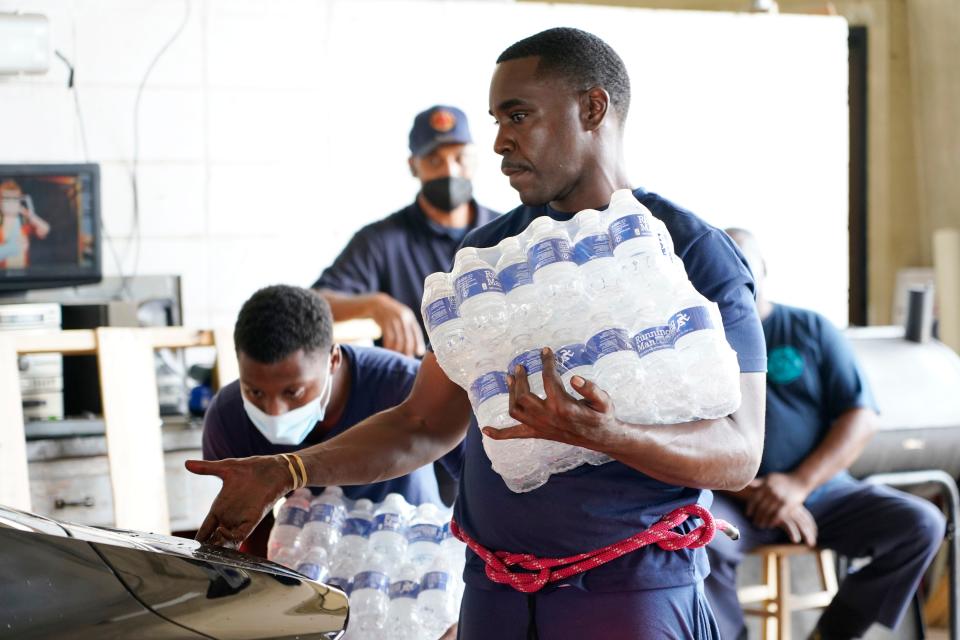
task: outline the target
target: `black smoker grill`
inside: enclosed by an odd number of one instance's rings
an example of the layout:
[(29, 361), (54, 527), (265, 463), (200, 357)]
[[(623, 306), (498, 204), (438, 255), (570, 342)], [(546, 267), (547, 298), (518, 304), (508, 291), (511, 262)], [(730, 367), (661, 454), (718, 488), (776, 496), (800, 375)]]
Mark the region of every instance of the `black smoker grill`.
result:
[(960, 503), (955, 479), (960, 477), (960, 357), (948, 347), (937, 341), (918, 343), (905, 340), (903, 328), (895, 327), (851, 328), (845, 332), (869, 380), (880, 411), (880, 429), (851, 470), (853, 475), (874, 482), (902, 488), (935, 485), (940, 492), (947, 512), (947, 534), (950, 595), (950, 639), (960, 640), (958, 565), (960, 558), (960, 541), (957, 536), (957, 522)]

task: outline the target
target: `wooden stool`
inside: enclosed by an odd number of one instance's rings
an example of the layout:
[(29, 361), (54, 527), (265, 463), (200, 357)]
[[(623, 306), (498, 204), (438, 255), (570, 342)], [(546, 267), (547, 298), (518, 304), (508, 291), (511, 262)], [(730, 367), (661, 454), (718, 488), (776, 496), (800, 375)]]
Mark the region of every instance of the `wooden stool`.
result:
[[(834, 555), (830, 550), (811, 548), (798, 544), (779, 544), (756, 547), (751, 553), (761, 558), (761, 584), (744, 587), (738, 590), (738, 597), (746, 615), (763, 617), (763, 640), (791, 640), (791, 612), (826, 607), (832, 600), (838, 589)], [(789, 557), (816, 553), (818, 571), (822, 589), (813, 593), (791, 594)], [(755, 608), (748, 605), (760, 605)]]

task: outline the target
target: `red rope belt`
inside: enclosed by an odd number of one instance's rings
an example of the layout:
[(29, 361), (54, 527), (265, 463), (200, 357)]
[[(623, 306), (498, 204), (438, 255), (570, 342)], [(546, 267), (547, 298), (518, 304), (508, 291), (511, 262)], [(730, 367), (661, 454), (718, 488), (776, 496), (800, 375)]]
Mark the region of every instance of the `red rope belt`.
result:
[[(673, 551), (685, 548), (698, 548), (710, 543), (718, 528), (735, 540), (738, 536), (736, 529), (721, 519), (715, 520), (708, 510), (697, 504), (692, 504), (675, 509), (649, 528), (623, 540), (593, 551), (563, 558), (539, 558), (531, 554), (514, 553), (503, 551), (492, 552), (481, 545), (464, 532), (455, 521), (451, 521), (450, 529), (453, 535), (464, 543), (485, 562), (486, 577), (495, 582), (508, 585), (523, 593), (537, 592), (550, 582), (556, 582), (604, 564), (650, 544), (655, 544), (664, 550)], [(692, 516), (701, 519), (704, 523), (685, 534), (671, 531)], [(519, 567), (527, 571), (513, 571), (512, 566)]]

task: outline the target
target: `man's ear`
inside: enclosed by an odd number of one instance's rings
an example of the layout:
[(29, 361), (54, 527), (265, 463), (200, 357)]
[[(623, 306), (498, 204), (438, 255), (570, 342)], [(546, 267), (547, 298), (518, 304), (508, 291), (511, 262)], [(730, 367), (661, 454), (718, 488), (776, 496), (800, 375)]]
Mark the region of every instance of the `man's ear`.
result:
[(580, 95), (580, 104), (581, 120), (585, 129), (591, 131), (599, 129), (608, 115), (610, 104), (610, 97), (607, 91), (600, 87), (592, 87)]
[(408, 159), (408, 164), (410, 172), (413, 177), (418, 178), (418, 174), (415, 162), (416, 160), (414, 156), (410, 156)]
[(342, 352), (340, 348), (339, 344), (334, 343), (331, 348), (330, 369), (329, 373), (332, 375), (337, 371), (342, 364), (343, 360)]

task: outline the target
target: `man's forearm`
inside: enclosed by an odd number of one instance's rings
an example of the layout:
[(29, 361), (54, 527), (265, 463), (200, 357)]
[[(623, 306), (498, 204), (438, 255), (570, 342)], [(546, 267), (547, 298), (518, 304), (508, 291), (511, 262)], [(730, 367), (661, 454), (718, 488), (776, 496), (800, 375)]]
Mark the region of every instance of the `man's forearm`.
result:
[(733, 416), (714, 420), (704, 420), (674, 425), (639, 425), (625, 424), (604, 448), (604, 452), (621, 462), (658, 480), (674, 485), (707, 489), (739, 490), (754, 478), (759, 465), (762, 448), (762, 429), (759, 443), (755, 435), (757, 429), (738, 425)]
[(313, 486), (370, 484), (404, 476), (438, 459), (453, 449), (465, 435), (467, 422), (460, 431), (438, 430), (401, 405), (376, 414), (336, 437), (298, 452), (307, 468), (308, 484)]
[(791, 474), (802, 482), (810, 493), (838, 473), (850, 467), (858, 458), (876, 430), (877, 416), (871, 409), (857, 408), (847, 411), (835, 420), (823, 440), (814, 450)]
[(339, 292), (328, 289), (314, 289), (316, 293), (325, 299), (330, 306), (335, 321), (372, 318), (374, 314), (373, 311), (378, 301), (379, 297), (385, 295), (378, 292), (363, 294), (354, 294)]

